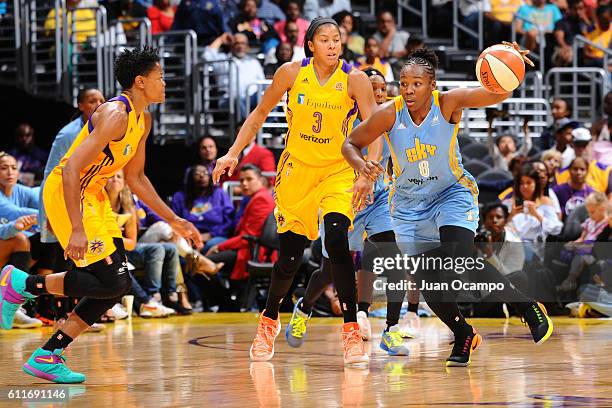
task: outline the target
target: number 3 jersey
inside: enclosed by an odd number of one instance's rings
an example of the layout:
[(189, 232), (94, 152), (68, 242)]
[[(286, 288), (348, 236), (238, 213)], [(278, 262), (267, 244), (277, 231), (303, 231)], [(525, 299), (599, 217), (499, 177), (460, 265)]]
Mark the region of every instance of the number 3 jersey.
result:
[(304, 58), (301, 63), (300, 71), (293, 85), (287, 94), (287, 113), (288, 131), (286, 137), (286, 150), (295, 158), (302, 162), (315, 167), (323, 167), (345, 160), (340, 150), (346, 137), (352, 131), (358, 108), (356, 102), (348, 95), (348, 75), (352, 66), (341, 59), (335, 71), (324, 85), (320, 85), (314, 70), (312, 58)]
[(446, 121), (440, 110), (438, 91), (433, 91), (430, 110), (424, 121), (418, 126), (412, 121), (404, 100), (400, 95), (394, 98), (396, 113), (396, 118), (393, 127), (387, 134), (387, 140), (391, 149), (395, 182), (395, 192), (400, 195), (417, 196), (430, 196), (444, 190), (458, 182), (477, 194), (477, 188), (473, 178), (463, 167), (457, 139), (459, 124), (452, 124)]

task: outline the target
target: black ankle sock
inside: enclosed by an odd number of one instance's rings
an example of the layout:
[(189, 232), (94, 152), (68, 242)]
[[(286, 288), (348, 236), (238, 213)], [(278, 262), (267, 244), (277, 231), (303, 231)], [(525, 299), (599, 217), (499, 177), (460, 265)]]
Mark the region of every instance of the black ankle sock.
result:
[(305, 302), (303, 301), (298, 305), (298, 309), (303, 313), (307, 315), (309, 315), (310, 314), (312, 310), (312, 306), (310, 305), (305, 304)]
[(58, 330), (48, 341), (42, 348), (43, 349), (52, 352), (57, 349), (65, 349), (73, 340), (72, 338), (60, 330)]
[(522, 302), (518, 303), (511, 303), (511, 307), (512, 306), (516, 309), (520, 316), (524, 316), (525, 313), (531, 304), (531, 302)]
[(358, 302), (358, 312), (361, 311), (365, 312), (366, 316), (369, 316), (369, 311), (370, 303), (366, 302)]
[(26, 280), (26, 291), (33, 295), (38, 296), (48, 293), (46, 289), (45, 280), (45, 276), (37, 275), (30, 275)]
[(31, 253), (27, 251), (23, 251), (21, 252), (15, 252), (11, 254), (9, 259), (9, 263), (13, 265), (19, 269), (25, 272), (29, 272), (30, 267), (30, 263), (32, 259), (31, 257)]
[(279, 296), (275, 296), (270, 293), (269, 292), (267, 301), (266, 308), (263, 313), (263, 315), (273, 320), (277, 320), (280, 306), (281, 302), (282, 304), (283, 297)]
[(408, 302), (408, 304), (407, 311), (410, 312), (418, 313), (418, 309), (419, 303), (415, 303), (415, 304)]

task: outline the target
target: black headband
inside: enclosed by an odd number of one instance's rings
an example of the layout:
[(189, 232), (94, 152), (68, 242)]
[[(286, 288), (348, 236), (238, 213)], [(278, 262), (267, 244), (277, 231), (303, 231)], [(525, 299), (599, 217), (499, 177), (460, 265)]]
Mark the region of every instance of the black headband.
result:
[(318, 28), (325, 24), (332, 24), (339, 29), (338, 23), (331, 18), (325, 17), (316, 17), (311, 23), (308, 28), (304, 38), (304, 48), (305, 56), (310, 58), (314, 55), (308, 46), (308, 41), (312, 41), (315, 33)]

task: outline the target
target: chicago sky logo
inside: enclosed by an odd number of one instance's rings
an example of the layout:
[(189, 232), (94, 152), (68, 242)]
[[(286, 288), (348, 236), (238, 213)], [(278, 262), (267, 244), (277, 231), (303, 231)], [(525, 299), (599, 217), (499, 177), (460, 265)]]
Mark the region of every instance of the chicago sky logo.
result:
[(437, 146), (424, 143), (420, 142), (419, 138), (415, 138), (415, 147), (406, 149), (406, 153), (408, 161), (412, 163), (426, 159), (435, 156), (436, 148)]

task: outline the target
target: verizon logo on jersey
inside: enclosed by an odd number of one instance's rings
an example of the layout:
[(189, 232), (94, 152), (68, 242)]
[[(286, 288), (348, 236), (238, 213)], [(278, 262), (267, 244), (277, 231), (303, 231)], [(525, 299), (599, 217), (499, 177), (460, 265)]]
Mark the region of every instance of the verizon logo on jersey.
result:
[(419, 138), (415, 138), (415, 147), (406, 149), (406, 153), (408, 161), (412, 163), (429, 158), (435, 156), (437, 146), (419, 142)]

